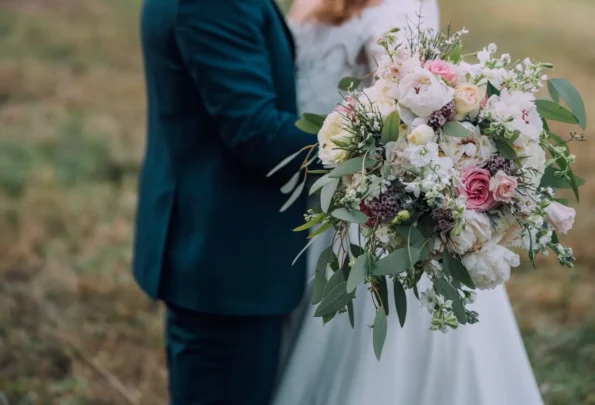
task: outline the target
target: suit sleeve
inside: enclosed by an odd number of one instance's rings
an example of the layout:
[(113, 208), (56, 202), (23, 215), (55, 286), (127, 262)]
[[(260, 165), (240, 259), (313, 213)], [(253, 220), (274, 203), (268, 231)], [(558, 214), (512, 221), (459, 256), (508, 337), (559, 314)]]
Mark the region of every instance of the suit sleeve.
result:
[[(305, 146), (316, 143), (315, 137), (302, 131), (295, 127), (296, 115), (290, 112), (278, 110), (277, 95), (272, 80), (270, 61), (272, 51), (267, 49), (263, 34), (265, 0), (181, 0), (175, 30), (175, 36), (182, 56), (193, 78), (195, 85), (218, 132), (230, 149), (234, 157), (248, 166), (267, 172), (282, 160)], [(296, 159), (283, 171), (287, 174), (296, 172), (304, 159)]]

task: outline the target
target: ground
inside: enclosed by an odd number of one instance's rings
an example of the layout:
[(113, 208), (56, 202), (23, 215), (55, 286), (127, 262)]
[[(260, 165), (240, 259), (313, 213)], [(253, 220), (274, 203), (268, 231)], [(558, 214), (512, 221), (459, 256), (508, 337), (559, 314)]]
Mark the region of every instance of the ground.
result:
[[(137, 35), (139, 2), (135, 0), (0, 0), (0, 391), (12, 405), (108, 405), (131, 404), (154, 405), (166, 403), (166, 374), (162, 352), (162, 309), (141, 295), (130, 276), (132, 228), (136, 199), (136, 182), (144, 141), (144, 87)], [(563, 240), (575, 249), (578, 260), (575, 270), (562, 269), (550, 260), (541, 260), (537, 270), (525, 266), (514, 274), (509, 290), (536, 374), (548, 405), (595, 405), (595, 250), (590, 239), (595, 221), (595, 190), (594, 129), (586, 131), (587, 143), (572, 145), (579, 158), (575, 171), (588, 181), (583, 187), (576, 229)], [(442, 0), (443, 22), (452, 21), (455, 28), (465, 25), (472, 31), (466, 46), (472, 49), (496, 41), (503, 52), (550, 61), (557, 67), (549, 76), (570, 78), (585, 97), (590, 121), (595, 129), (595, 24), (595, 3), (591, 0), (476, 0)]]

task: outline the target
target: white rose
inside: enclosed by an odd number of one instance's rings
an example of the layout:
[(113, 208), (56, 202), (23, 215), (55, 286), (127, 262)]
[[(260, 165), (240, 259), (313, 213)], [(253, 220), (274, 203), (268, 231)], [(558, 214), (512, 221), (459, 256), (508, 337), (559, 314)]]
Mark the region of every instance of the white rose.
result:
[(362, 100), (368, 99), (371, 104), (379, 111), (381, 116), (385, 118), (393, 112), (397, 110), (397, 104), (396, 99), (391, 96), (391, 92), (393, 89), (398, 92), (398, 87), (393, 88), (385, 82), (378, 81), (375, 85), (365, 90), (364, 89), (365, 96)]
[(479, 135), (471, 123), (465, 122), (461, 124), (468, 129), (471, 135), (466, 138), (448, 136), (444, 136), (440, 146), (445, 155), (453, 160), (456, 168), (463, 169), (469, 166), (475, 166), (480, 165), (487, 161), (497, 151), (495, 145), (487, 136)]
[(496, 243), (488, 243), (479, 250), (462, 256), (462, 263), (468, 271), (476, 287), (483, 290), (488, 289), (492, 289), (508, 281), (511, 267), (516, 267), (520, 265), (520, 257), (510, 250)]
[(420, 125), (415, 128), (407, 137), (408, 141), (413, 144), (420, 145), (424, 145), (429, 142), (435, 140), (436, 135), (434, 130), (430, 126), (423, 124), (425, 125)]
[(399, 90), (401, 94), (400, 103), (409, 109), (419, 117), (428, 117), (435, 111), (439, 110), (447, 104), (453, 99), (454, 89), (448, 86), (429, 71), (419, 67), (414, 70), (414, 72), (402, 78), (399, 84)]
[(319, 150), (319, 156), (324, 166), (335, 166), (347, 160), (349, 156), (349, 151), (340, 148), (332, 139), (338, 140), (341, 144), (353, 138), (354, 135), (344, 129), (345, 122), (343, 117), (340, 113), (335, 111), (327, 116), (321, 129), (318, 134)]
[(491, 226), (490, 221), (487, 215), (473, 210), (466, 210), (463, 216), (463, 220), (462, 229), (458, 235), (454, 230), (450, 232), (450, 236), (447, 241), (447, 245), (448, 249), (461, 255), (480, 249), (492, 238)]
[(484, 98), (486, 93), (485, 89), (479, 87), (473, 84), (465, 83), (456, 87), (454, 95), (454, 99), (457, 113), (455, 117), (456, 120), (463, 120), (468, 115), (474, 118), (479, 114), (481, 103)]

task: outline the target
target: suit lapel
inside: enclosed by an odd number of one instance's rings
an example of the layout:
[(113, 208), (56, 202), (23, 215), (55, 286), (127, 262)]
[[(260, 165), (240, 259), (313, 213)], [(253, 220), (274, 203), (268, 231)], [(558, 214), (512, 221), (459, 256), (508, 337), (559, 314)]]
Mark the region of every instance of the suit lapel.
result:
[(277, 0), (270, 0), (281, 23), (284, 29), (288, 42), (289, 42), (293, 59), (295, 60), (296, 54), (295, 43), (293, 35), (291, 31), (286, 22), (285, 17), (279, 8), (278, 3), (277, 5)]

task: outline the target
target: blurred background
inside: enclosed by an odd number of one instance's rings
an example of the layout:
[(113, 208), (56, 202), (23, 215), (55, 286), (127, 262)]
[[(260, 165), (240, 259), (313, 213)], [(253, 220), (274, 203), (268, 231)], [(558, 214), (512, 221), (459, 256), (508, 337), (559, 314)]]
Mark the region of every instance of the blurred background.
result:
[[(136, 0), (0, 0), (0, 405), (108, 405), (131, 404), (154, 405), (166, 403), (166, 373), (162, 351), (162, 314), (160, 306), (147, 300), (134, 285), (130, 272), (132, 235), (136, 198), (136, 180), (144, 146), (144, 86), (137, 33), (140, 2)], [(593, 229), (595, 218), (595, 130), (595, 0), (441, 0), (443, 21), (472, 30), (465, 47), (474, 50), (496, 41), (502, 51), (518, 57), (529, 56), (556, 64), (549, 77), (567, 77), (579, 88), (586, 101), (591, 127), (585, 135), (589, 142), (571, 145), (579, 158), (574, 172), (588, 180), (582, 191), (577, 225), (564, 242), (574, 248), (578, 261), (575, 270), (559, 268), (553, 260), (541, 259), (537, 271), (526, 265), (514, 274), (509, 290), (533, 366), (548, 405), (595, 405), (595, 247)]]

